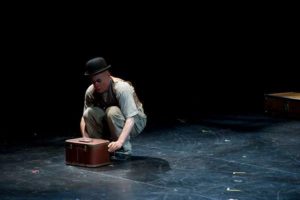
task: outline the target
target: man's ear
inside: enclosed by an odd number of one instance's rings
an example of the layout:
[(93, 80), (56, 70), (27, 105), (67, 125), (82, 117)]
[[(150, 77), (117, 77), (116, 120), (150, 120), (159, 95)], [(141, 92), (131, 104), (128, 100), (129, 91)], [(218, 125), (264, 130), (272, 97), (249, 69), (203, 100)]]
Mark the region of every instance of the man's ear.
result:
[(104, 73), (106, 73), (106, 75), (110, 76), (111, 75), (109, 71), (108, 70)]

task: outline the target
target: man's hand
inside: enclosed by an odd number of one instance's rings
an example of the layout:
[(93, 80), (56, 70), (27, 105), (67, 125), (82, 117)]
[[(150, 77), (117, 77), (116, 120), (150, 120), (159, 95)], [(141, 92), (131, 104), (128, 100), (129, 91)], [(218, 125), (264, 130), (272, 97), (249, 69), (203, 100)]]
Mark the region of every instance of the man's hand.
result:
[(109, 143), (108, 147), (108, 151), (110, 152), (114, 152), (122, 147), (123, 144), (119, 141), (117, 141)]

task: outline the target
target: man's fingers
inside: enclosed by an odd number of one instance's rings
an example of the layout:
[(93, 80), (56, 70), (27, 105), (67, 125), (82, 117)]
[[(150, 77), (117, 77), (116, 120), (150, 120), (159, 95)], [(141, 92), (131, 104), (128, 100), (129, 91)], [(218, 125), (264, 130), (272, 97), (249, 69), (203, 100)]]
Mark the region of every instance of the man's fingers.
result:
[(113, 152), (121, 148), (121, 146), (118, 146), (120, 145), (116, 142), (112, 142), (110, 143), (109, 143), (108, 147), (108, 151), (111, 152)]
[(114, 152), (116, 150), (113, 148), (109, 148), (108, 151), (110, 152)]
[(108, 151), (111, 152), (115, 151), (115, 147), (114, 142), (111, 142), (110, 144), (109, 142), (108, 149), (109, 147)]

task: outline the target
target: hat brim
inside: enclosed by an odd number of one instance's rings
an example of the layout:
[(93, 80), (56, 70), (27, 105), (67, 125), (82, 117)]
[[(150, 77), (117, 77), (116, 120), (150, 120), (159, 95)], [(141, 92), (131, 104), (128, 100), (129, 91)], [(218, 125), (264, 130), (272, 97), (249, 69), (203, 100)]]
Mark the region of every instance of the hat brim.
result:
[(99, 70), (93, 71), (95, 72), (90, 72), (86, 71), (84, 74), (84, 75), (89, 76), (97, 74), (103, 72), (107, 70), (112, 66), (110, 65), (108, 65), (108, 66)]

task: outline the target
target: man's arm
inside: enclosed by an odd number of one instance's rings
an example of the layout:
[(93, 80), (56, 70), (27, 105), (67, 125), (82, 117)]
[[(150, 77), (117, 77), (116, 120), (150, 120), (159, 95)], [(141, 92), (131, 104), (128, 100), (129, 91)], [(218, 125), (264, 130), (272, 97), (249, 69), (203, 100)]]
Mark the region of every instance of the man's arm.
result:
[(108, 150), (109, 152), (113, 152), (121, 148), (129, 135), (133, 127), (135, 122), (133, 117), (130, 117), (126, 119), (125, 124), (119, 137), (117, 141), (113, 142), (111, 142), (108, 146), (109, 149)]
[(80, 124), (80, 130), (83, 138), (84, 137), (89, 138), (89, 136), (86, 130), (85, 126), (86, 126), (84, 118), (82, 116)]

